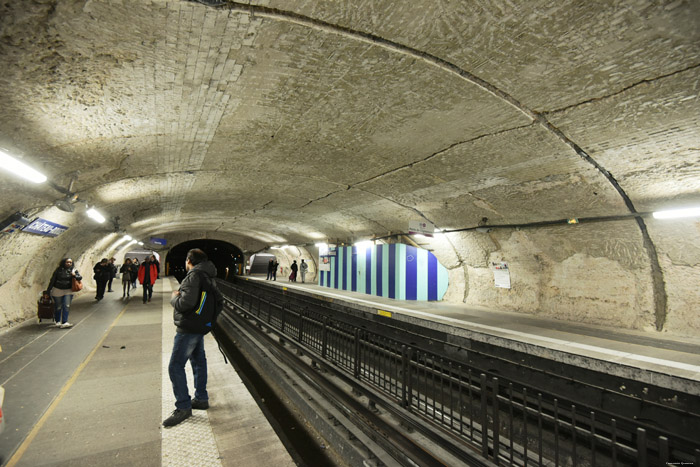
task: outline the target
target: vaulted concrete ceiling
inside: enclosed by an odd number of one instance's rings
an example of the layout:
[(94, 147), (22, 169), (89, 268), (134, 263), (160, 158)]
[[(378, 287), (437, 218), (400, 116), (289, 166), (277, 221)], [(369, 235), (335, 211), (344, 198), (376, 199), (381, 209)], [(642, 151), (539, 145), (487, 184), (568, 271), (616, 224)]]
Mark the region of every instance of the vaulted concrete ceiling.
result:
[[(133, 235), (165, 236), (177, 232), (222, 232), (248, 245), (313, 242), (315, 238), (344, 239), (406, 231), (409, 220), (426, 219), (443, 229), (474, 227), (486, 217), (489, 224), (520, 224), (572, 217), (624, 215), (696, 199), (700, 191), (700, 100), (700, 2), (628, 0), (582, 1), (336, 1), (272, 0), (252, 2), (135, 0), (1, 1), (0, 6), (0, 146), (43, 171), (56, 186), (65, 187), (79, 170), (73, 190)], [(36, 186), (1, 175), (2, 216), (18, 210), (40, 209), (64, 196), (50, 185)]]

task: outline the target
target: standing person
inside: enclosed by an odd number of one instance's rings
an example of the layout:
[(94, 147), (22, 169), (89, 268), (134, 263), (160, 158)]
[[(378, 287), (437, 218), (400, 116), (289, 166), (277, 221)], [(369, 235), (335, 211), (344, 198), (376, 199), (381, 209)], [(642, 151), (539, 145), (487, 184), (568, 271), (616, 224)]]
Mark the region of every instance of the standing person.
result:
[(150, 261), (150, 257), (146, 257), (138, 270), (138, 279), (143, 287), (143, 302), (144, 304), (151, 301), (153, 290), (153, 285), (155, 284), (157, 277), (157, 269), (155, 264)]
[(133, 260), (133, 266), (137, 273), (132, 278), (132, 288), (135, 289), (137, 288), (137, 283), (136, 285), (139, 266), (139, 262), (138, 258), (134, 257)]
[(305, 262), (304, 259), (301, 259), (301, 263), (299, 267), (302, 281), (304, 284), (305, 280), (305, 277), (308, 270), (308, 263)]
[(108, 292), (113, 292), (112, 285), (113, 280), (116, 276), (117, 272), (117, 267), (115, 264), (116, 259), (113, 257), (109, 259), (110, 277), (108, 283)]
[(277, 267), (278, 269), (279, 264), (275, 258), (273, 266), (272, 280), (276, 281)]
[(97, 284), (97, 290), (95, 299), (99, 301), (103, 299), (107, 284), (111, 276), (111, 270), (109, 260), (106, 258), (102, 258), (100, 262), (96, 264), (93, 268), (94, 274), (94, 278)]
[(272, 279), (275, 267), (273, 259), (270, 259), (268, 264), (267, 271), (267, 276), (266, 280), (268, 280)]
[(125, 261), (120, 270), (121, 275), (122, 273), (123, 296), (122, 298), (130, 297), (130, 292), (132, 283), (132, 279), (137, 278), (137, 270), (134, 266), (130, 258), (126, 258)]
[(298, 266), (296, 260), (293, 260), (293, 262), (291, 266), (290, 267), (291, 270), (290, 279), (291, 282), (296, 282), (296, 278), (298, 269)]
[[(213, 279), (217, 272), (216, 268), (201, 249), (193, 249), (188, 252), (185, 266), (187, 271), (178, 291), (174, 291), (170, 302), (174, 309), (173, 316), (176, 331), (168, 370), (176, 401), (174, 410), (170, 417), (163, 421), (163, 426), (168, 427), (175, 426), (191, 416), (193, 409), (205, 410), (209, 408), (207, 387), (207, 365), (203, 338), (211, 329), (219, 313), (223, 307), (223, 298)], [(192, 367), (195, 388), (194, 399), (190, 398), (185, 368), (188, 359)]]
[(71, 258), (64, 258), (59, 263), (50, 280), (47, 290), (54, 300), (54, 319), (56, 327), (65, 328), (69, 328), (73, 326), (68, 320), (70, 306), (73, 298), (72, 283), (73, 278), (82, 282), (82, 278), (77, 270), (73, 268), (73, 262)]

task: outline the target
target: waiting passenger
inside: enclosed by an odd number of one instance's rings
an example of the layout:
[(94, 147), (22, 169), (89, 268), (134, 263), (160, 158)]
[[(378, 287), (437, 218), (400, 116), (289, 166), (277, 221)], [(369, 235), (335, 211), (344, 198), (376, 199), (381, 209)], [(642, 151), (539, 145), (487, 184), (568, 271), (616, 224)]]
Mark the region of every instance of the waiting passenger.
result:
[(296, 278), (298, 269), (298, 266), (296, 260), (293, 260), (293, 262), (291, 266), (290, 265), (291, 273), (289, 277), (289, 278), (291, 282), (296, 282)]
[(54, 321), (56, 326), (62, 328), (69, 328), (73, 326), (68, 320), (69, 311), (74, 293), (72, 289), (74, 277), (78, 281), (82, 281), (82, 277), (77, 270), (73, 268), (73, 262), (71, 258), (64, 258), (59, 263), (59, 265), (53, 274), (47, 289), (49, 293), (54, 300), (55, 311), (54, 312)]
[(308, 263), (305, 262), (304, 259), (301, 259), (301, 263), (299, 267), (301, 277), (303, 284), (305, 281), (305, 277), (308, 270)]
[[(176, 332), (168, 370), (176, 401), (174, 410), (170, 417), (163, 421), (163, 426), (168, 427), (175, 426), (190, 417), (193, 409), (205, 410), (209, 408), (207, 386), (207, 367), (204, 343), (204, 335), (211, 331), (218, 315), (223, 307), (223, 297), (218, 289), (214, 280), (217, 274), (216, 268), (201, 249), (192, 249), (187, 253), (186, 266), (187, 274), (181, 283), (178, 291), (174, 291), (170, 302), (174, 309), (173, 316)], [(194, 399), (190, 399), (185, 368), (188, 359), (192, 367), (195, 388)]]
[(273, 259), (270, 259), (268, 265), (267, 272), (267, 276), (266, 280), (269, 280), (273, 278), (273, 276), (275, 269), (275, 264)]

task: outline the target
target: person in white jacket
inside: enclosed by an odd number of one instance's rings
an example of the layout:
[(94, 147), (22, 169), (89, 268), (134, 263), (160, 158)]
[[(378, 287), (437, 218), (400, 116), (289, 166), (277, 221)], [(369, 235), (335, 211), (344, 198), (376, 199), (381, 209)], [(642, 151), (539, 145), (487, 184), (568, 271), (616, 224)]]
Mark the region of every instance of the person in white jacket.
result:
[(301, 276), (302, 282), (305, 282), (305, 277), (308, 270), (308, 263), (305, 262), (304, 259), (301, 259), (301, 263), (299, 268)]

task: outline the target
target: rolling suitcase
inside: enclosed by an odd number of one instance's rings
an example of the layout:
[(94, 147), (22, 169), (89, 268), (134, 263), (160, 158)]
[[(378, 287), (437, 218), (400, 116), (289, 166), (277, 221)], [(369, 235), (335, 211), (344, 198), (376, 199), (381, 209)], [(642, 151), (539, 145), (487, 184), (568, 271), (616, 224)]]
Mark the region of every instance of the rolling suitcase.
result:
[(54, 318), (54, 302), (52, 296), (51, 298), (45, 290), (39, 299), (38, 304), (38, 308), (37, 312), (38, 322), (42, 322), (42, 319), (47, 319), (53, 322)]

